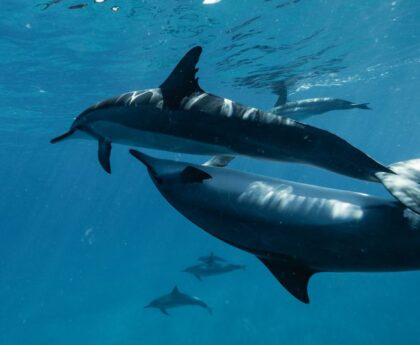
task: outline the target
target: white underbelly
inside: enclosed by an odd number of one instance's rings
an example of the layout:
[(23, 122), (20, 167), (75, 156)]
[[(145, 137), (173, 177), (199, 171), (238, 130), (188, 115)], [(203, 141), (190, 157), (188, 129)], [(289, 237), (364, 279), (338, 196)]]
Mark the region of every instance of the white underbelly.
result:
[(163, 150), (184, 153), (209, 155), (228, 154), (232, 154), (232, 152), (223, 146), (208, 144), (197, 141), (164, 134), (138, 130), (127, 127), (120, 124), (106, 121), (99, 121), (92, 124), (92, 128), (94, 131), (110, 141), (110, 142), (132, 146)]

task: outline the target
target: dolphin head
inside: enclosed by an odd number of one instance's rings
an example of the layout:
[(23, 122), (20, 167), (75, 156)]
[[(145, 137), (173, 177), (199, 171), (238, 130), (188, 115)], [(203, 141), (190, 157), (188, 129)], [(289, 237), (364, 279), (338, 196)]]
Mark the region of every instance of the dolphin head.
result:
[(130, 153), (147, 167), (149, 173), (153, 181), (161, 192), (166, 190), (169, 188), (173, 190), (179, 187), (183, 188), (187, 183), (201, 182), (212, 177), (209, 174), (185, 162), (178, 162), (170, 160), (160, 159), (152, 157), (131, 148)]
[(153, 301), (143, 307), (146, 309), (147, 308), (159, 308), (158, 302), (157, 301)]

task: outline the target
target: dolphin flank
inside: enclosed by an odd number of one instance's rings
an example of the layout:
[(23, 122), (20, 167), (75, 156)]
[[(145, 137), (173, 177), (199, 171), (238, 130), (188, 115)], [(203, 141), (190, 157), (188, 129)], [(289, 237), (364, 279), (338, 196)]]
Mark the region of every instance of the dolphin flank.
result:
[(96, 140), (98, 144), (98, 159), (104, 169), (109, 173), (111, 172), (110, 156), (113, 143), (194, 154), (215, 155), (229, 157), (224, 160), (215, 157), (214, 162), (225, 164), (236, 155), (242, 155), (257, 158), (314, 165), (337, 173), (360, 179), (376, 182), (382, 182), (392, 195), (414, 211), (420, 213), (420, 192), (419, 181), (413, 180), (407, 175), (398, 175), (339, 137), (327, 131), (267, 112), (239, 104), (228, 99), (207, 93), (199, 86), (196, 66), (202, 51), (202, 47), (195, 47), (188, 51), (165, 81), (157, 88), (131, 92), (100, 102), (82, 112), (74, 121), (69, 131), (50, 141), (54, 143), (71, 138), (84, 138)]
[[(325, 188), (249, 174), (233, 170), (153, 158), (134, 150), (130, 150), (131, 154), (145, 164), (156, 187), (172, 206), (192, 222), (214, 236), (234, 246), (255, 254), (290, 293), (304, 303), (310, 303), (307, 289), (310, 276), (319, 272), (377, 272), (420, 270), (420, 216), (398, 202), (383, 199), (364, 194)], [(395, 169), (411, 169), (411, 174), (419, 176), (420, 172), (420, 159), (394, 164)]]

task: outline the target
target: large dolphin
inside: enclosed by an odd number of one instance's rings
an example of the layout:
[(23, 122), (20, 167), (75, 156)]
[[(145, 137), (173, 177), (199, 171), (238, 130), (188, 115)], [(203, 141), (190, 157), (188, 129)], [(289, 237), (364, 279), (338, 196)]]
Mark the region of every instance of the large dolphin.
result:
[(190, 266), (183, 270), (183, 272), (189, 273), (199, 280), (201, 281), (203, 276), (204, 277), (219, 275), (231, 272), (238, 270), (246, 269), (244, 265), (240, 265), (227, 263), (214, 262), (208, 263), (209, 262), (203, 263), (205, 262)]
[(170, 293), (162, 296), (151, 301), (145, 308), (156, 308), (160, 310), (163, 314), (168, 315), (167, 309), (178, 307), (187, 306), (198, 306), (203, 308), (207, 310), (211, 315), (212, 311), (207, 304), (197, 297), (188, 295), (180, 291), (176, 285)]
[[(310, 277), (317, 272), (378, 272), (420, 270), (420, 216), (397, 201), (383, 199), (360, 193), (330, 189), (245, 173), (233, 170), (153, 158), (132, 149), (131, 154), (145, 164), (156, 187), (172, 206), (192, 222), (221, 240), (256, 255), (290, 293), (304, 303), (310, 303), (307, 288)], [(420, 159), (410, 162), (416, 173), (420, 178)]]
[(297, 121), (303, 121), (313, 116), (336, 110), (341, 110), (356, 109), (354, 108), (369, 110), (368, 103), (356, 103), (342, 99), (326, 97), (306, 99), (295, 101), (288, 101), (287, 92), (287, 87), (285, 82), (282, 82), (280, 86), (277, 90), (278, 98), (274, 108), (269, 110), (277, 115), (289, 117)]
[(382, 182), (391, 193), (408, 207), (420, 213), (420, 187), (405, 176), (398, 175), (339, 137), (327, 131), (297, 122), (289, 118), (242, 105), (222, 97), (215, 96), (202, 90), (196, 77), (197, 67), (202, 48), (194, 47), (186, 54), (159, 88), (129, 92), (94, 105), (81, 113), (74, 121), (69, 131), (50, 141), (54, 143), (70, 138), (83, 138), (98, 140), (98, 157), (102, 166), (107, 172), (111, 172), (110, 158), (111, 143), (115, 143), (194, 154), (219, 155), (243, 155), (257, 158), (310, 164), (352, 177), (375, 182)]

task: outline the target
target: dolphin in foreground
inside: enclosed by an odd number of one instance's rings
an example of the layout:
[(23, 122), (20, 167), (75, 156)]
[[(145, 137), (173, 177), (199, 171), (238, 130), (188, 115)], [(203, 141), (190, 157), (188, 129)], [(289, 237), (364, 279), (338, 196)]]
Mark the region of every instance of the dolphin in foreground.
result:
[(303, 121), (313, 116), (336, 110), (361, 109), (370, 110), (368, 103), (356, 103), (341, 99), (327, 97), (307, 99), (296, 101), (288, 101), (287, 96), (287, 85), (283, 82), (277, 91), (278, 97), (276, 104), (270, 111), (275, 114), (288, 117), (298, 121)]
[(213, 262), (211, 263), (202, 263), (191, 266), (183, 270), (183, 272), (190, 273), (196, 278), (201, 281), (202, 277), (206, 277), (210, 276), (219, 275), (231, 272), (238, 270), (246, 269), (244, 265), (240, 265), (225, 263)]
[(215, 161), (223, 161), (235, 155), (241, 155), (264, 159), (309, 164), (355, 178), (376, 182), (382, 182), (391, 194), (415, 212), (420, 213), (420, 186), (405, 176), (405, 170), (398, 174), (374, 160), (341, 138), (327, 131), (298, 122), (291, 119), (239, 104), (230, 100), (207, 93), (200, 87), (196, 75), (198, 62), (202, 51), (202, 47), (195, 47), (187, 52), (168, 77), (158, 88), (129, 92), (98, 103), (85, 110), (75, 119), (69, 131), (51, 140), (51, 144), (70, 138), (86, 138), (98, 141), (98, 159), (104, 169), (109, 173), (111, 172), (110, 158), (112, 143), (116, 143), (193, 154), (217, 155)]
[(172, 291), (168, 294), (162, 296), (151, 301), (145, 308), (156, 308), (160, 310), (163, 314), (168, 315), (167, 309), (185, 306), (198, 306), (203, 308), (207, 310), (211, 315), (212, 312), (208, 305), (201, 300), (197, 297), (188, 295), (180, 291), (176, 285)]
[[(145, 165), (156, 187), (172, 206), (192, 222), (214, 236), (236, 247), (256, 255), (278, 280), (291, 294), (304, 303), (309, 303), (308, 282), (312, 275), (319, 272), (379, 272), (420, 270), (420, 216), (397, 201), (383, 199), (364, 194), (321, 187), (255, 175), (233, 170), (153, 158), (132, 149), (130, 153)], [(415, 173), (420, 177), (420, 159), (396, 164), (416, 167)]]

